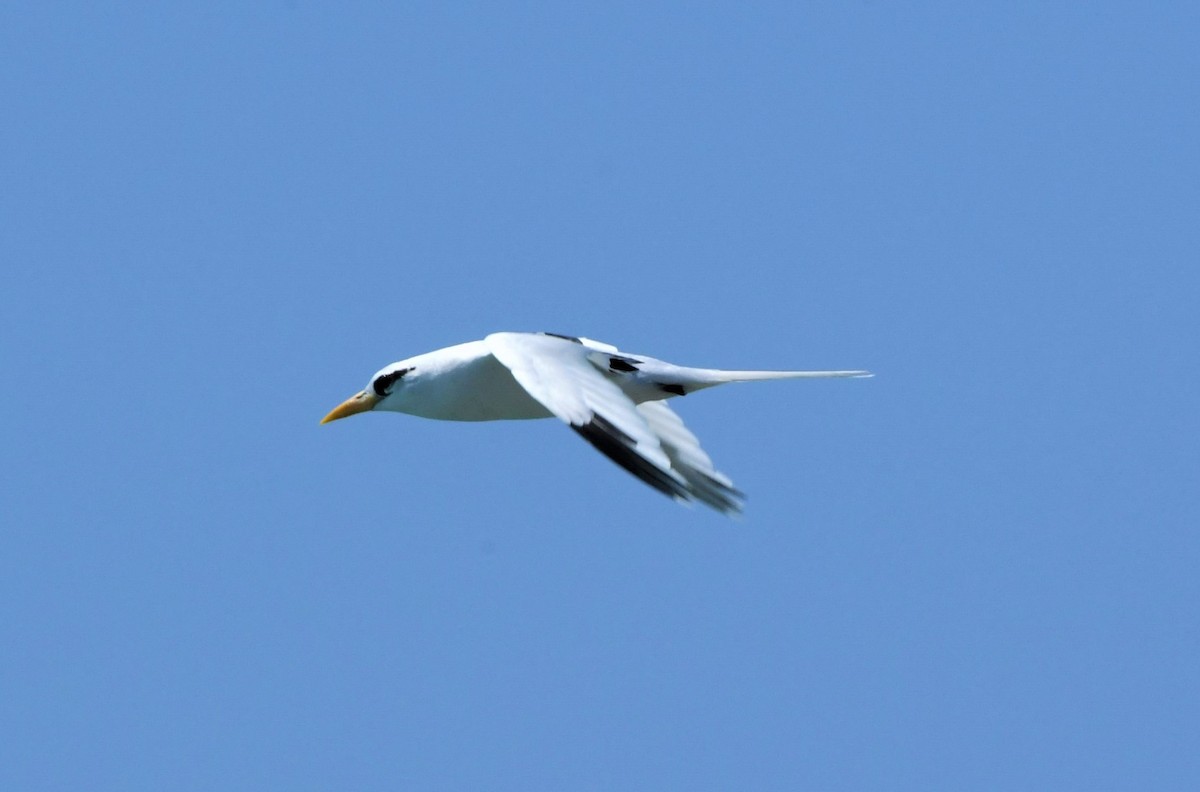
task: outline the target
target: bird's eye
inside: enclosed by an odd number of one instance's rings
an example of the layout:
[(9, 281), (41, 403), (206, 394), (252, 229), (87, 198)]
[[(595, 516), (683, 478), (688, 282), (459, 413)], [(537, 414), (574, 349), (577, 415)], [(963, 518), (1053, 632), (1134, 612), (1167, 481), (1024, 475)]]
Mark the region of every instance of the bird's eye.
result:
[(412, 369), (406, 368), (402, 368), (376, 378), (372, 384), (372, 388), (377, 396), (382, 397), (387, 396), (393, 384)]

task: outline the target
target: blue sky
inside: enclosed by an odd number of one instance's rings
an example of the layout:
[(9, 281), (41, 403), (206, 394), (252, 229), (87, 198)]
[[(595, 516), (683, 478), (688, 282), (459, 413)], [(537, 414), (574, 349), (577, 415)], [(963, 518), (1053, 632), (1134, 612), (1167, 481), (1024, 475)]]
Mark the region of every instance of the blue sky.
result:
[[(0, 13), (2, 330), (5, 386), (0, 548), (0, 787), (13, 790), (508, 789), (1197, 789), (1200, 694), (1197, 304), (1200, 243), (1200, 15), (1191, 4), (441, 4), (290, 4), (12, 4)], [(744, 522), (677, 506), (626, 475), (556, 422), (462, 425), (375, 414), (320, 427), (317, 420), (388, 362), (499, 330), (543, 330), (584, 335), (684, 364), (736, 368), (872, 368), (875, 380), (746, 384), (698, 394), (677, 408), (749, 499)]]

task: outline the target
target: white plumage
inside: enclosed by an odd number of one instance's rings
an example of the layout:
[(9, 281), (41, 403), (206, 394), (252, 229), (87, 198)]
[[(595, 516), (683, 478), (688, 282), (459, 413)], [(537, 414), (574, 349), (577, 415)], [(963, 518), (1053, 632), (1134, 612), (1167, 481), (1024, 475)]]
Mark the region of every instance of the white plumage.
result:
[(727, 515), (741, 512), (743, 496), (715, 466), (683, 422), (666, 404), (664, 400), (728, 382), (774, 379), (871, 376), (867, 371), (731, 371), (682, 367), (642, 355), (627, 354), (610, 345), (586, 339), (542, 333), (505, 333), (398, 361), (374, 374), (368, 387), (331, 411), (322, 423), (370, 410), (390, 410), (434, 419), (464, 421), (511, 420), (558, 417), (601, 452), (652, 487), (680, 501), (699, 501)]

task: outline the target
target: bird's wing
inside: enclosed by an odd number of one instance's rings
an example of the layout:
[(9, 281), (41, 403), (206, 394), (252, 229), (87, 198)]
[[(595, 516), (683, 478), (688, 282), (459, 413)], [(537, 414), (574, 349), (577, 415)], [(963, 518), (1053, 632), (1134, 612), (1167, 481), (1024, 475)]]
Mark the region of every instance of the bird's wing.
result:
[(725, 514), (741, 514), (745, 494), (736, 489), (729, 478), (715, 469), (711, 459), (701, 447), (697, 438), (684, 424), (681, 418), (669, 408), (665, 401), (649, 401), (638, 405), (636, 409), (646, 421), (650, 429), (659, 439), (675, 471), (684, 477), (693, 496), (704, 503)]
[(673, 469), (671, 457), (645, 417), (615, 383), (602, 374), (589, 360), (587, 346), (557, 336), (521, 333), (496, 333), (486, 337), (485, 341), (493, 356), (511, 371), (515, 379), (531, 396), (578, 433), (598, 450), (650, 486), (678, 500), (689, 500), (700, 495), (693, 493), (686, 475)]

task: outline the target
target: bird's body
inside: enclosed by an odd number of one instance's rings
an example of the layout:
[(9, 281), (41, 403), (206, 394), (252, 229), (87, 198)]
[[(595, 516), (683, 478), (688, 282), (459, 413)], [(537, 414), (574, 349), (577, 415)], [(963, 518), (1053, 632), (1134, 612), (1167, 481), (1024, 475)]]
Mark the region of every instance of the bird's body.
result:
[(724, 513), (740, 512), (742, 496), (727, 477), (717, 472), (695, 438), (663, 401), (727, 382), (812, 377), (869, 377), (865, 371), (729, 371), (678, 366), (646, 356), (622, 353), (614, 347), (587, 339), (543, 333), (494, 333), (484, 339), (448, 347), (391, 364), (374, 375), (369, 387), (333, 410), (322, 423), (367, 410), (402, 412), (430, 419), (461, 421), (516, 420), (559, 417), (607, 456), (653, 487), (680, 501), (698, 500)]
[(380, 372), (376, 376), (403, 368), (410, 369), (403, 377), (403, 389), (380, 401), (374, 409), (400, 412), (436, 420), (465, 421), (516, 420), (553, 417), (553, 413), (533, 398), (516, 380), (510, 371), (491, 354), (485, 341), (480, 340), (452, 346), (395, 363)]

